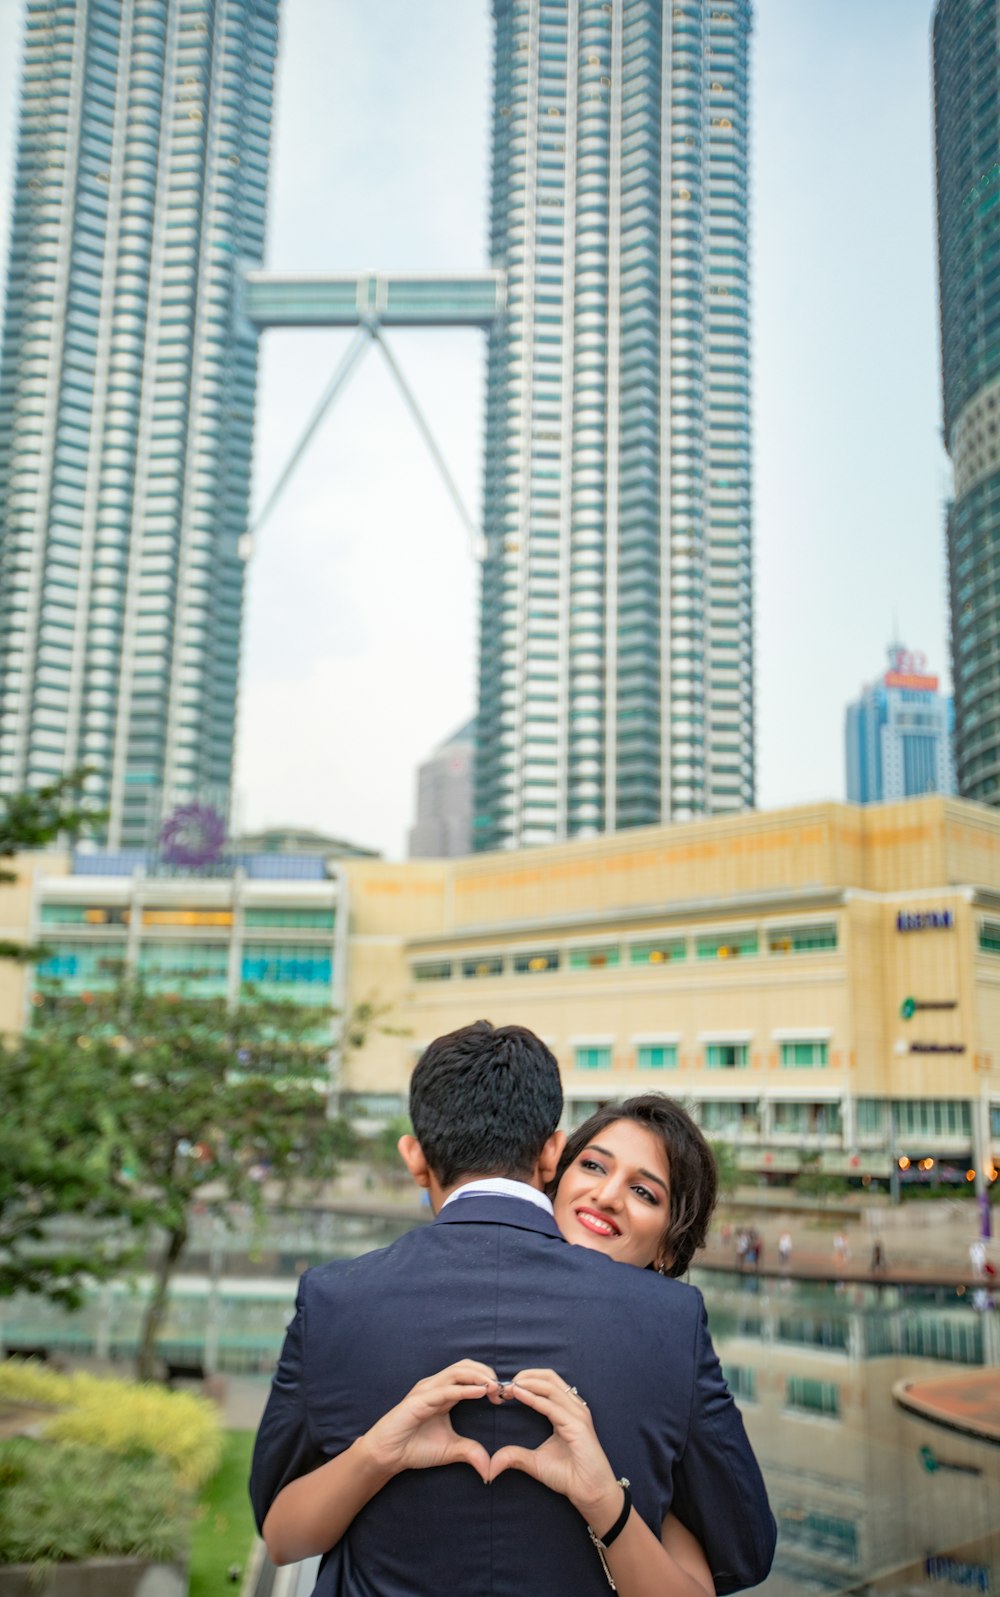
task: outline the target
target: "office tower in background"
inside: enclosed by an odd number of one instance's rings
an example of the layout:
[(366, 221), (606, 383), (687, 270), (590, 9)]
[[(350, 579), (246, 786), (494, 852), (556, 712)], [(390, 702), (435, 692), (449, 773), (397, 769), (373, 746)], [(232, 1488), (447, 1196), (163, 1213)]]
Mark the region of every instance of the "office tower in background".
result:
[(507, 274), (507, 314), (491, 334), (488, 358), (485, 515), (474, 841), (477, 848), (504, 848), (749, 807), (754, 799), (748, 259), (748, 61), (752, 16), (750, 0), (602, 3), (598, 0), (495, 0), (491, 262)]
[(957, 778), (961, 795), (988, 803), (1000, 803), (1000, 655), (996, 646), (1000, 618), (1000, 51), (1000, 9), (995, 0), (939, 0), (933, 20), (934, 95), (944, 437), (954, 470), (954, 497), (949, 509), (947, 530)]
[(938, 678), (927, 673), (924, 655), (907, 652), (899, 643), (889, 647), (889, 670), (868, 686), (846, 712), (845, 741), (848, 802), (859, 803), (890, 801), (931, 793), (955, 794), (955, 781), (952, 748), (952, 701), (938, 692)]
[(19, 126), (0, 389), (0, 792), (38, 784), (84, 763), (92, 768), (91, 793), (107, 810), (111, 844), (144, 844), (166, 806), (199, 796), (226, 810), (232, 765), (256, 370), (256, 334), (240, 318), (237, 291), (239, 268), (262, 259), (279, 0), (27, 0)]
[(471, 852), (473, 782), (475, 747), (475, 721), (470, 721), (436, 749), (429, 759), (420, 765), (417, 775), (416, 820), (409, 833), (408, 854), (411, 858), (451, 858)]

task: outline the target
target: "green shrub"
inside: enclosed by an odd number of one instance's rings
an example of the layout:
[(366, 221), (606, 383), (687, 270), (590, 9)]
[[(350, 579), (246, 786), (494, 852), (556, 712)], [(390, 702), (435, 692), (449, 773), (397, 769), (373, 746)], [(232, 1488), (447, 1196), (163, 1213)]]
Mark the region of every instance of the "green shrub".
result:
[(92, 1557), (130, 1556), (157, 1562), (183, 1562), (186, 1557), (192, 1508), (190, 1495), (164, 1461), (125, 1459), (96, 1448), (21, 1439), (0, 1442), (0, 1563), (40, 1564), (81, 1560)]
[(195, 1487), (209, 1478), (218, 1466), (223, 1445), (216, 1409), (209, 1402), (193, 1394), (170, 1392), (159, 1386), (100, 1378), (83, 1372), (61, 1374), (33, 1361), (9, 1360), (0, 1364), (0, 1400), (53, 1407), (53, 1417), (43, 1422), (42, 1433), (47, 1439), (99, 1448), (134, 1459), (160, 1458), (169, 1466), (181, 1484)]

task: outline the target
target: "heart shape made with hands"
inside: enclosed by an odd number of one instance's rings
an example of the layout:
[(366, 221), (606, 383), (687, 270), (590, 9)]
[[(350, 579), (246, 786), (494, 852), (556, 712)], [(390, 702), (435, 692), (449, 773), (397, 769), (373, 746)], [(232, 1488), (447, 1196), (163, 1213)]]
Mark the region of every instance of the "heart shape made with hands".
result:
[[(525, 1369), (502, 1381), (487, 1364), (467, 1358), (417, 1383), (404, 1400), (380, 1420), (367, 1435), (380, 1461), (393, 1473), (406, 1468), (424, 1468), (453, 1463), (469, 1463), (488, 1485), (507, 1469), (518, 1469), (575, 1500), (597, 1497), (615, 1478), (595, 1433), (588, 1405), (574, 1386), (552, 1369)], [(451, 1423), (452, 1410), (461, 1402), (485, 1397), (494, 1407), (516, 1402), (533, 1410), (551, 1426), (551, 1434), (533, 1449), (513, 1444), (500, 1447), (492, 1456), (479, 1441), (456, 1432)]]
[(508, 1469), (517, 1470), (570, 1497), (594, 1495), (613, 1481), (613, 1472), (595, 1434), (587, 1403), (575, 1388), (550, 1371), (529, 1372), (522, 1380), (497, 1381), (496, 1391), (488, 1394), (490, 1402), (497, 1406), (516, 1401), (532, 1408), (552, 1426), (551, 1434), (534, 1448), (506, 1444), (491, 1455), (482, 1448), (478, 1461), (488, 1460), (486, 1474), (480, 1469), (481, 1476), (489, 1485)]

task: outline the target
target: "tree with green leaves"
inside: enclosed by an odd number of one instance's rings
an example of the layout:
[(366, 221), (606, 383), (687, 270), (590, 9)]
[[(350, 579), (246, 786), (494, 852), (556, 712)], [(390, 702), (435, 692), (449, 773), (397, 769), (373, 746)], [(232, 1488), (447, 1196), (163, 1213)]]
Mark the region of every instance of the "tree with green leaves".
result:
[(817, 1151), (811, 1150), (802, 1152), (800, 1159), (800, 1169), (794, 1179), (794, 1189), (799, 1195), (824, 1201), (829, 1198), (845, 1196), (850, 1190), (849, 1182), (841, 1175), (823, 1170), (821, 1166), (821, 1154)]
[[(84, 794), (89, 771), (85, 766), (49, 784), (0, 799), (0, 883), (16, 881), (16, 874), (4, 864), (21, 852), (42, 849), (62, 836), (71, 841), (101, 823), (105, 815), (87, 804)], [(0, 957), (25, 962), (33, 962), (45, 954), (41, 947), (0, 939)]]
[(118, 1137), (113, 1115), (106, 1105), (100, 1071), (87, 1052), (53, 1045), (44, 1035), (30, 1030), (24, 1037), (0, 1044), (0, 1299), (22, 1292), (39, 1293), (71, 1309), (81, 1303), (83, 1283), (116, 1275), (127, 1265), (130, 1239), (131, 1192), (119, 1179)]
[[(153, 1285), (144, 1313), (137, 1372), (144, 1380), (156, 1376), (157, 1344), (173, 1277), (188, 1243), (191, 1212), (196, 1201), (225, 1218), (232, 1203), (263, 1207), (263, 1182), (289, 1184), (329, 1180), (340, 1158), (353, 1151), (355, 1138), (345, 1121), (327, 1115), (326, 1090), (330, 1044), (316, 1010), (248, 994), (232, 1007), (223, 1000), (152, 991), (127, 976), (111, 990), (70, 997), (56, 991), (42, 998), (31, 1033), (0, 1062), (0, 1072), (32, 1061), (41, 1074), (45, 1111), (35, 1133), (25, 1124), (4, 1126), (15, 1167), (0, 1179), (0, 1240), (0, 1260), (18, 1258), (21, 1282), (49, 1292), (53, 1280), (38, 1227), (24, 1229), (25, 1221), (65, 1213), (83, 1198), (83, 1213), (106, 1221), (105, 1243), (120, 1254), (124, 1236), (154, 1252)], [(56, 1110), (65, 1088), (65, 1169), (49, 1185), (41, 1159), (45, 1142), (59, 1125)], [(31, 1164), (17, 1180), (19, 1135), (37, 1149)], [(77, 1195), (69, 1185), (74, 1174), (93, 1185)], [(101, 1271), (99, 1237), (91, 1243), (91, 1257)], [(352, 1034), (363, 1030), (363, 1022), (351, 1019)], [(73, 1166), (85, 1147), (89, 1157)], [(0, 1102), (7, 1096), (0, 1078)]]
[(733, 1195), (742, 1182), (742, 1173), (740, 1169), (736, 1150), (731, 1143), (719, 1140), (713, 1140), (709, 1143), (716, 1167), (719, 1198), (725, 1199)]

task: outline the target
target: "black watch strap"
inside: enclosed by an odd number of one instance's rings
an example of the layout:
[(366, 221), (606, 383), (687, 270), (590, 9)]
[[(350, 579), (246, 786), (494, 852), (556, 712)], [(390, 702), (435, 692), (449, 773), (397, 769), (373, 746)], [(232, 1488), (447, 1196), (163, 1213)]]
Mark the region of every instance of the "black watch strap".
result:
[(607, 1533), (597, 1539), (606, 1550), (610, 1547), (624, 1529), (630, 1515), (632, 1507), (632, 1500), (630, 1490), (630, 1482), (624, 1477), (617, 1482), (623, 1489), (623, 1505), (620, 1515)]

